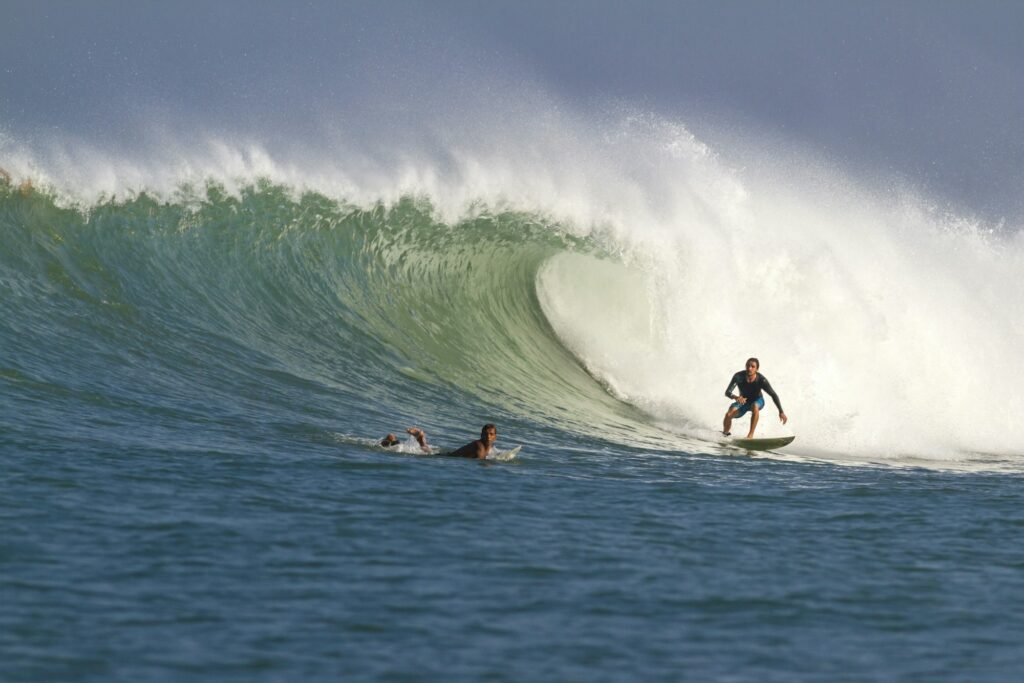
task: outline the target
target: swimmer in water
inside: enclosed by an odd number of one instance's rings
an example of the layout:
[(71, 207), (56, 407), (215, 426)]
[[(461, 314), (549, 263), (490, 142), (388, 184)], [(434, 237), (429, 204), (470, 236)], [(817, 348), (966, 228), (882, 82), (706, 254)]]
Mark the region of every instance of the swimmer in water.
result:
[[(449, 456), (476, 459), (485, 459), (491, 452), (497, 436), (496, 426), (490, 423), (482, 426), (480, 438), (453, 451), (441, 454)], [(430, 448), (427, 444), (425, 432), (417, 427), (410, 427), (406, 431), (415, 437), (422, 450), (426, 453), (431, 453)], [(397, 446), (400, 442), (395, 434), (389, 433), (378, 444), (383, 447)]]
[[(422, 450), (427, 453), (431, 452), (426, 440), (426, 436), (425, 432), (417, 427), (410, 427), (405, 430), (414, 437)], [(383, 447), (390, 447), (398, 445), (400, 442), (395, 434), (389, 432), (378, 444)]]

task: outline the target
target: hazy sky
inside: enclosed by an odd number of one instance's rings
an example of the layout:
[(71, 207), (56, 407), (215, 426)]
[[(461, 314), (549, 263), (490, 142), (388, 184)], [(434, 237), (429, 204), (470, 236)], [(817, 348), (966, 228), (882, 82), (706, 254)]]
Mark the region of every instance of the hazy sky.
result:
[(54, 131), (110, 143), (156, 116), (255, 131), (266, 136), (313, 134), (318, 124), (333, 116), (356, 122), (398, 117), (411, 120), (456, 102), (505, 96), (522, 83), (584, 108), (622, 100), (687, 122), (711, 115), (777, 132), (838, 159), (894, 171), (979, 210), (1017, 218), (1024, 209), (1024, 2), (621, 2), (608, 0), (364, 2), (72, 2), (0, 0), (0, 128), (15, 138), (39, 139)]

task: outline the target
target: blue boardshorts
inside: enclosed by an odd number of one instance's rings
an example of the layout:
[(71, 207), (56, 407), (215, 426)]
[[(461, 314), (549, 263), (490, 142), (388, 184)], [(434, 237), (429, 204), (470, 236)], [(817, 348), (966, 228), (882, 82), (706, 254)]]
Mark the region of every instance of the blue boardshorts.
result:
[(760, 397), (753, 402), (749, 401), (742, 405), (735, 401), (730, 407), (730, 410), (734, 408), (738, 408), (738, 412), (734, 415), (734, 419), (743, 417), (748, 412), (752, 409), (755, 402), (759, 410), (763, 409), (765, 404), (763, 397)]

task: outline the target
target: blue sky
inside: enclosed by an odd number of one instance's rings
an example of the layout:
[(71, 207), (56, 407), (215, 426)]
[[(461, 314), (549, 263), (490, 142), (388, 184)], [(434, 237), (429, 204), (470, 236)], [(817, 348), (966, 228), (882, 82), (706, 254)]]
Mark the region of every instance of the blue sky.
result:
[(112, 144), (156, 115), (269, 135), (311, 136), (323, 119), (335, 116), (350, 121), (409, 120), (461, 99), (484, 98), (524, 82), (584, 108), (611, 101), (625, 102), (688, 122), (700, 133), (701, 121), (718, 120), (776, 132), (840, 161), (892, 171), (980, 212), (1018, 220), (1024, 206), (1024, 3), (1004, 2), (612, 2), (608, 0), (372, 2), (71, 2), (6, 0), (0, 30), (0, 128), (16, 138), (39, 139), (54, 130)]

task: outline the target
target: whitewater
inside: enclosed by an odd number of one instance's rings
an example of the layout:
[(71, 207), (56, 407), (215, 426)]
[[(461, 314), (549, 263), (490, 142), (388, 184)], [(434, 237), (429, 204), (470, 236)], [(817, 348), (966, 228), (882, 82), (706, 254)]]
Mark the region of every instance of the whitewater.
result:
[[(147, 119), (120, 143), (53, 130), (0, 136), (0, 163), (13, 179), (0, 189), (0, 572), (0, 678), (13, 681), (546, 680), (623, 681), (1018, 680), (1024, 618), (1005, 607), (1024, 596), (1021, 475), (1024, 465), (1024, 426), (1012, 415), (1012, 379), (1024, 369), (1022, 307), (1012, 292), (1024, 265), (1024, 232), (1010, 219), (992, 220), (893, 173), (831, 155), (766, 128), (658, 113), (634, 104), (575, 105), (535, 93), (499, 107), (440, 107), (443, 116), (407, 125), (254, 132)], [(780, 452), (749, 454), (719, 442), (727, 382), (749, 356), (757, 356), (786, 408), (788, 425), (767, 405), (757, 434), (798, 437)], [(412, 440), (384, 449), (379, 437), (418, 425), (437, 449), (476, 439), (484, 423), (497, 424), (499, 450), (523, 446), (515, 459), (475, 462), (424, 454)]]
[[(1024, 263), (1024, 237), (1013, 226), (987, 224), (894, 184), (856, 179), (822, 159), (774, 145), (718, 150), (697, 139), (683, 123), (648, 114), (616, 112), (596, 120), (551, 113), (536, 130), (514, 129), (487, 143), (472, 136), (439, 154), (415, 150), (371, 160), (335, 141), (330, 154), (277, 158), (261, 144), (210, 138), (198, 146), (162, 136), (145, 157), (117, 156), (68, 139), (35, 148), (7, 140), (2, 149), (14, 177), (33, 179), (40, 191), (30, 199), (7, 193), (4, 281), (10, 294), (27, 288), (44, 256), (63, 271), (64, 284), (92, 304), (88, 316), (123, 310), (201, 330), (218, 329), (234, 343), (353, 393), (413, 376), (431, 391), (494, 404), (523, 418), (624, 444), (684, 450), (713, 437), (727, 403), (721, 393), (746, 356), (757, 355), (782, 396), (792, 421), (785, 429), (769, 415), (761, 432), (799, 435), (790, 455), (840, 462), (1020, 470), (1024, 423), (1006, 419), (995, 396), (1001, 380), (1023, 370), (1021, 313), (1008, 295)], [(25, 293), (5, 298), (6, 322), (48, 313)], [(32, 348), (53, 348), (64, 331), (49, 324)], [(118, 355), (121, 342), (101, 333), (93, 342)], [(379, 368), (380, 347), (394, 357)]]
[[(542, 681), (1015, 682), (1024, 670), (1024, 487), (1024, 422), (1015, 415), (1014, 381), (1024, 370), (1024, 309), (1015, 289), (1024, 267), (1021, 8), (1010, 4), (895, 3), (666, 3), (405, 1), (400, 3), (82, 3), (6, 1), (0, 21), (0, 169), (0, 314), (0, 680), (15, 682)], [(781, 397), (788, 423), (766, 404), (756, 434), (796, 438), (780, 451), (751, 453), (721, 443), (726, 384), (752, 355)], [(491, 423), (504, 458), (473, 460), (438, 455), (474, 440)], [(430, 454), (406, 434), (411, 426), (426, 431)], [(379, 445), (388, 432), (405, 439), (396, 448)]]

